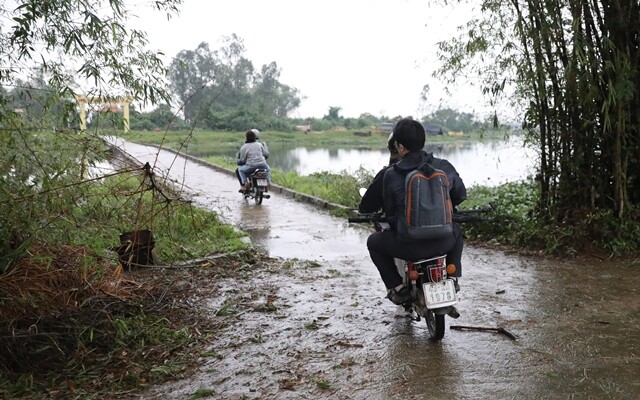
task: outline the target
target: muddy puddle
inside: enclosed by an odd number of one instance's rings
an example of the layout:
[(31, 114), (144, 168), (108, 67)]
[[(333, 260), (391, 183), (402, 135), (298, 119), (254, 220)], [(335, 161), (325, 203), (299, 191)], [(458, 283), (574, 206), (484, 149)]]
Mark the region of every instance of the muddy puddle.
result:
[[(235, 324), (215, 337), (211, 350), (201, 357), (201, 367), (188, 378), (150, 389), (138, 399), (188, 399), (199, 391), (217, 399), (635, 399), (640, 398), (640, 304), (638, 267), (609, 263), (585, 264), (529, 258), (490, 249), (466, 246), (463, 258), (464, 274), (459, 295), (460, 319), (447, 319), (447, 330), (442, 342), (429, 341), (425, 321), (410, 321), (401, 309), (384, 298), (385, 290), (365, 248), (368, 227), (352, 225), (313, 206), (276, 194), (259, 205), (244, 201), (237, 191), (239, 185), (235, 177), (155, 148), (126, 143), (125, 150), (142, 162), (148, 161), (191, 194), (198, 204), (220, 212), (232, 224), (247, 232), (255, 243), (272, 257), (288, 259), (287, 267), (274, 271), (259, 271), (249, 284), (222, 280), (217, 283), (224, 295), (208, 300), (213, 315), (228, 298), (242, 299), (255, 310), (235, 315)], [(500, 333), (451, 330), (450, 325), (504, 328), (516, 335), (515, 341)]]

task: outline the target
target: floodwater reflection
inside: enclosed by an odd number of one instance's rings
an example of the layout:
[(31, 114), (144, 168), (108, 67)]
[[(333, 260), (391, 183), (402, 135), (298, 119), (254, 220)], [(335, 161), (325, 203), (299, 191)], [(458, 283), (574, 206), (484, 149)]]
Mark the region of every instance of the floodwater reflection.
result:
[[(435, 156), (449, 160), (457, 169), (467, 186), (478, 184), (491, 186), (525, 179), (533, 173), (537, 158), (534, 150), (524, 146), (523, 138), (514, 136), (506, 140), (499, 140), (449, 143), (440, 145), (426, 145), (425, 150), (433, 152)], [(270, 152), (269, 163), (271, 167), (286, 171), (294, 171), (302, 176), (325, 171), (335, 173), (355, 173), (361, 168), (373, 174), (388, 163), (389, 154), (384, 142), (377, 148), (309, 148), (280, 143), (269, 143)], [(235, 157), (235, 151), (220, 155)], [(210, 155), (193, 152), (197, 156), (202, 157)]]

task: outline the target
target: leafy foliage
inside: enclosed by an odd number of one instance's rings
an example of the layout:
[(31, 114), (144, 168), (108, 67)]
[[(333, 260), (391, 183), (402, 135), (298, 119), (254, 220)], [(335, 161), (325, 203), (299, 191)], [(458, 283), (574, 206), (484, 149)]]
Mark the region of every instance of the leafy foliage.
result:
[[(29, 0), (18, 0), (0, 5), (0, 14), (13, 21), (14, 25), (0, 33), (0, 54), (3, 66), (0, 70), (0, 85), (14, 85), (17, 77), (23, 75), (24, 71), (42, 71), (47, 78), (48, 84), (54, 91), (72, 100), (72, 95), (80, 91), (94, 95), (104, 95), (104, 90), (116, 89), (118, 96), (129, 96), (146, 101), (155, 102), (166, 97), (162, 80), (165, 75), (165, 70), (158, 54), (145, 50), (147, 39), (144, 32), (126, 26), (129, 12), (123, 0), (82, 0), (78, 1), (62, 0), (55, 3)], [(154, 9), (166, 11), (169, 17), (176, 12), (181, 0), (165, 0), (152, 3)], [(73, 81), (77, 78), (83, 79), (91, 89), (77, 90)]]
[[(123, 1), (70, 1), (48, 2), (21, 0), (0, 5), (0, 13), (15, 23), (0, 34), (0, 50), (3, 66), (0, 70), (0, 84), (12, 88), (0, 90), (0, 123), (3, 129), (0, 139), (0, 164), (2, 168), (0, 178), (0, 273), (23, 254), (31, 243), (71, 240), (82, 222), (75, 213), (89, 202), (87, 188), (94, 178), (90, 177), (90, 170), (108, 157), (107, 148), (97, 136), (75, 132), (79, 120), (74, 96), (80, 92), (98, 95), (115, 94), (153, 102), (166, 96), (162, 89), (165, 70), (158, 55), (145, 50), (146, 40), (144, 33), (126, 27), (129, 13)], [(181, 0), (154, 2), (154, 8), (174, 13)], [(76, 78), (86, 79), (81, 83), (74, 82)]]
[(537, 144), (540, 153), (538, 202), (535, 212), (540, 218), (558, 226), (564, 224), (564, 217), (575, 209), (586, 210), (594, 214), (609, 211), (622, 222), (627, 213), (632, 213), (640, 200), (640, 144), (638, 140), (640, 121), (637, 111), (640, 107), (640, 47), (637, 40), (640, 23), (640, 3), (636, 0), (626, 0), (614, 3), (593, 1), (576, 4), (559, 1), (540, 0), (507, 2), (484, 0), (481, 4), (482, 13), (465, 26), (460, 37), (440, 44), (440, 55), (444, 63), (437, 75), (447, 74), (451, 80), (469, 72), (482, 78), (483, 91), (493, 103), (507, 91), (516, 110), (523, 109), (524, 121), (531, 141)]
[(55, 227), (57, 221), (68, 221), (69, 209), (80, 203), (84, 197), (82, 185), (78, 184), (87, 173), (87, 169), (105, 150), (99, 142), (88, 136), (76, 135), (65, 140), (64, 135), (56, 136), (23, 130), (7, 131), (0, 138), (0, 156), (5, 174), (0, 177), (0, 273), (17, 257), (23, 254), (30, 241), (44, 239), (42, 235), (53, 237), (62, 232)]
[(586, 208), (571, 210), (560, 224), (547, 224), (534, 217), (537, 204), (539, 185), (532, 181), (506, 184), (496, 187), (484, 187), (476, 186), (469, 188), (468, 200), (463, 203), (463, 209), (471, 209), (492, 204), (495, 208), (483, 222), (465, 224), (464, 230), (467, 237), (480, 242), (501, 244), (531, 251), (541, 250), (548, 255), (622, 256), (635, 253), (640, 246), (640, 231), (638, 223), (640, 219), (640, 212), (636, 209), (629, 210), (629, 218), (622, 222), (609, 210), (594, 212)]
[[(193, 309), (163, 300), (172, 285), (157, 282), (155, 275), (141, 283), (122, 278), (122, 269), (113, 247), (120, 232), (147, 228), (155, 230), (156, 262), (171, 264), (179, 260), (246, 248), (241, 234), (220, 222), (217, 215), (193, 208), (179, 194), (153, 180), (151, 170), (119, 164), (100, 136), (77, 131), (78, 118), (74, 96), (80, 92), (96, 96), (127, 96), (152, 103), (167, 97), (162, 89), (165, 70), (157, 54), (145, 50), (146, 39), (143, 33), (125, 26), (128, 13), (123, 0), (51, 1), (20, 0), (0, 3), (0, 14), (15, 24), (0, 31), (0, 129), (0, 322), (0, 397), (21, 397), (31, 391), (34, 397), (104, 397), (99, 392), (135, 388), (181, 370), (194, 358), (184, 356), (199, 334)], [(173, 13), (181, 0), (153, 1), (153, 7)], [(104, 365), (112, 365), (111, 379), (105, 379)], [(92, 386), (93, 392), (86, 392), (84, 385)], [(88, 81), (78, 85), (76, 78)]]
[(361, 168), (352, 175), (346, 171), (340, 174), (325, 172), (314, 173), (304, 177), (292, 172), (272, 171), (272, 176), (273, 182), (280, 185), (327, 201), (333, 203), (345, 205), (353, 207), (357, 207), (360, 199), (358, 192), (358, 188), (368, 185), (373, 178), (367, 170)]
[(234, 34), (228, 37), (223, 37), (221, 48), (212, 51), (207, 43), (202, 43), (193, 51), (183, 50), (174, 58), (169, 69), (169, 77), (171, 89), (180, 100), (180, 106), (189, 125), (212, 129), (237, 130), (245, 130), (252, 125), (272, 129), (282, 127), (282, 120), (286, 118), (287, 114), (299, 106), (301, 99), (298, 90), (280, 82), (280, 70), (275, 62), (263, 65), (257, 73), (251, 61), (244, 57), (245, 47), (241, 38)]
[(471, 131), (475, 131), (489, 128), (486, 123), (484, 123), (477, 121), (474, 115), (470, 113), (462, 112), (448, 108), (440, 108), (427, 115), (422, 119), (422, 122), (440, 126), (447, 131), (461, 131), (467, 133)]
[[(42, 389), (45, 379), (53, 379), (44, 386), (55, 387), (66, 380), (80, 386), (88, 385), (99, 391), (128, 390), (182, 371), (194, 358), (185, 356), (199, 334), (195, 323), (193, 310), (183, 310), (181, 305), (163, 301), (168, 282), (156, 282), (164, 273), (140, 283), (122, 275), (121, 261), (114, 250), (121, 232), (150, 229), (155, 237), (155, 263), (168, 265), (221, 252), (231, 253), (248, 248), (240, 233), (220, 221), (217, 215), (194, 207), (177, 192), (157, 181), (148, 169), (128, 165), (115, 157), (100, 138), (85, 134), (50, 134), (18, 130), (2, 137), (10, 146), (0, 146), (7, 172), (0, 180), (0, 320), (5, 323), (0, 328), (0, 396), (17, 396)], [(105, 365), (111, 365), (116, 382), (100, 380)], [(165, 346), (172, 348), (172, 357), (166, 358)], [(105, 166), (108, 158), (112, 167)], [(175, 320), (166, 319), (171, 314)]]
[[(206, 254), (214, 251), (226, 251), (239, 245), (232, 241), (239, 236), (229, 227), (223, 228), (214, 215), (192, 208), (181, 201), (179, 195), (159, 187), (147, 177), (142, 169), (132, 169), (110, 173), (116, 175), (104, 178), (100, 175), (100, 163), (111, 153), (100, 139), (90, 136), (46, 135), (22, 132), (3, 137), (3, 159), (12, 161), (8, 168), (11, 172), (0, 180), (0, 271), (5, 270), (12, 261), (22, 256), (31, 243), (63, 243), (87, 245), (95, 251), (100, 252), (115, 245), (114, 240), (121, 232), (149, 228), (164, 232), (156, 238), (166, 260)], [(200, 232), (204, 238), (216, 238), (213, 242), (194, 241), (191, 245), (186, 239), (195, 240), (194, 232)], [(15, 150), (23, 148), (19, 154)]]

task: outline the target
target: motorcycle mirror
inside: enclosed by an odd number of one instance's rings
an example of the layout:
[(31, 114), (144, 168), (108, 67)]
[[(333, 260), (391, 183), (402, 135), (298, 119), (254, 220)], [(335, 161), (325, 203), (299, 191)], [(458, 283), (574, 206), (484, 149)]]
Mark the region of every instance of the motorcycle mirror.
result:
[(360, 188), (359, 191), (360, 196), (363, 197), (365, 194), (367, 190), (366, 188)]

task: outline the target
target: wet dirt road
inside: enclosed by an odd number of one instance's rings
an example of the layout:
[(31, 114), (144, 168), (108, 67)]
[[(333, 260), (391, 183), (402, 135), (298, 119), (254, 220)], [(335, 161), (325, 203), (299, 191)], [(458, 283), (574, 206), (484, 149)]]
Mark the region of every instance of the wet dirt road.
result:
[[(189, 378), (151, 389), (139, 399), (165, 398), (186, 400), (198, 390), (208, 389), (211, 398), (232, 399), (640, 399), (640, 279), (637, 266), (603, 263), (591, 265), (528, 258), (488, 249), (467, 246), (463, 257), (464, 273), (459, 305), (461, 316), (457, 321), (447, 317), (447, 324), (506, 328), (517, 336), (516, 341), (498, 333), (448, 330), (441, 342), (429, 342), (425, 323), (408, 320), (400, 309), (384, 299), (385, 290), (364, 246), (369, 230), (363, 226), (352, 226), (320, 209), (276, 194), (259, 206), (242, 200), (235, 177), (151, 147), (126, 143), (126, 151), (143, 162), (150, 162), (188, 190), (198, 204), (215, 210), (251, 236), (252, 240), (271, 256), (292, 259), (290, 268), (278, 273), (257, 271), (252, 285), (261, 295), (245, 299), (257, 306), (271, 300), (277, 309), (269, 313), (248, 313), (237, 316), (236, 324), (216, 338), (212, 356), (202, 356), (202, 367)], [(218, 285), (231, 296), (243, 291), (222, 280)], [(209, 299), (212, 312), (220, 308), (225, 296)]]

